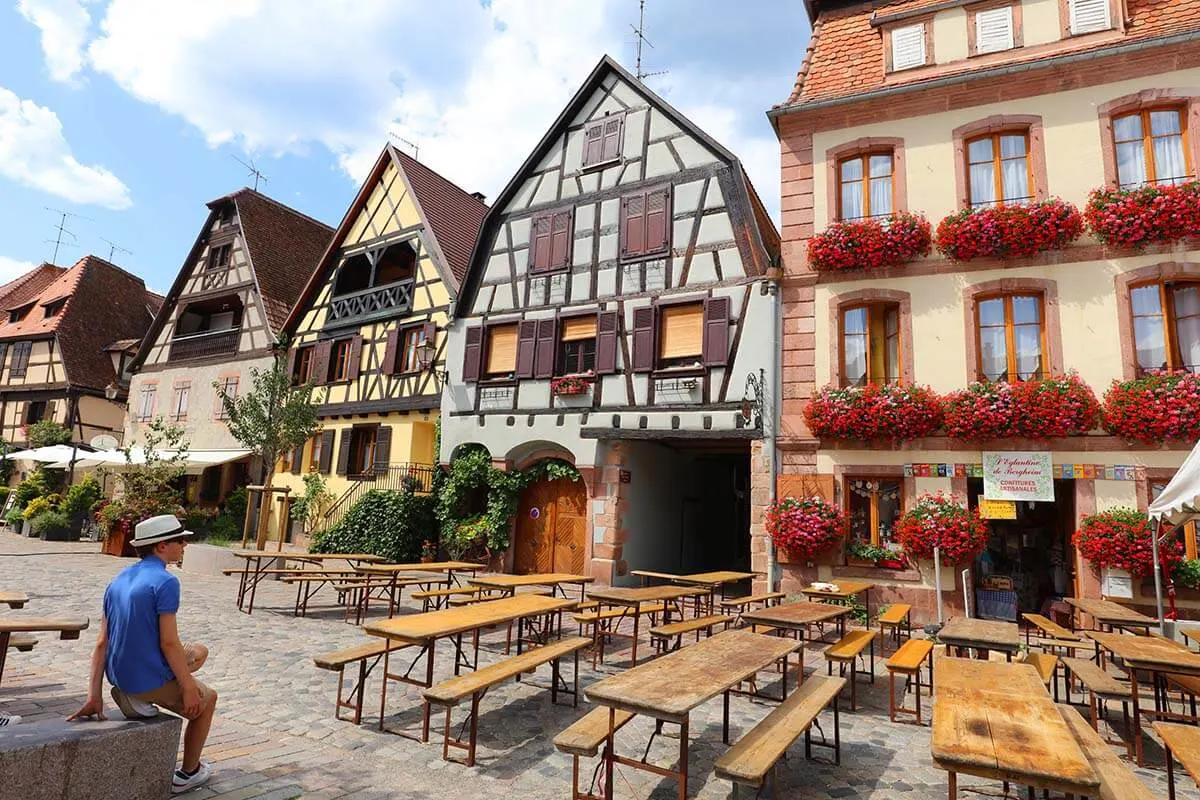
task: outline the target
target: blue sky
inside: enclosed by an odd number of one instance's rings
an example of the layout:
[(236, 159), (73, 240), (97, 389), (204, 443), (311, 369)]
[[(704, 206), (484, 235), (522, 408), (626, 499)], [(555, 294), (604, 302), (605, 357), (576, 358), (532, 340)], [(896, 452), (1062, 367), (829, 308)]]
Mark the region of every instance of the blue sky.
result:
[[(66, 0), (0, 0), (0, 281), (51, 257), (59, 209), (73, 213), (57, 262), (67, 265), (89, 252), (108, 258), (111, 241), (128, 251), (113, 258), (158, 290), (168, 289), (205, 217), (205, 203), (252, 181), (235, 158), (253, 159), (269, 180), (259, 188), (279, 200), (336, 227), (389, 132), (418, 144), (421, 159), (470, 191), (496, 195), (598, 59), (606, 52), (633, 69), (636, 0)], [(778, 209), (778, 145), (763, 112), (789, 94), (810, 30), (799, 0), (647, 0), (645, 66), (667, 72), (646, 82), (742, 158), (773, 213)]]

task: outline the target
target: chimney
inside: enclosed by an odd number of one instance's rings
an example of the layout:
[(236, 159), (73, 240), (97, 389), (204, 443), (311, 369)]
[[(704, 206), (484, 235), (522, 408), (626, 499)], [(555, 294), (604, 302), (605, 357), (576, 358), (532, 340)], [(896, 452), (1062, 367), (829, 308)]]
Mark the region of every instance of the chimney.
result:
[(486, 202), (486, 196), (481, 192), (476, 191), (471, 193), (471, 196), (481, 202)]

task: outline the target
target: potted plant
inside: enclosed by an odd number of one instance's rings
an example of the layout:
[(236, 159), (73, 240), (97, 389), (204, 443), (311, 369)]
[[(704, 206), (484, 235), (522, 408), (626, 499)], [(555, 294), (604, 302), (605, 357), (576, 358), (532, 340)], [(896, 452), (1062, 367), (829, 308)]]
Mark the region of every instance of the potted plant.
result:
[(848, 521), (842, 509), (817, 497), (801, 499), (793, 497), (786, 497), (777, 501), (766, 510), (765, 517), (766, 529), (779, 552), (781, 560), (804, 562), (810, 561), (819, 554), (830, 549), (845, 537), (848, 527)]
[(420, 559), (421, 563), (431, 563), (435, 561), (437, 550), (437, 546), (434, 541), (427, 539), (422, 541)]
[(24, 522), (21, 509), (14, 506), (6, 513), (5, 522), (16, 535), (21, 535)]
[(1042, 439), (1084, 435), (1095, 427), (1099, 413), (1099, 404), (1092, 391), (1075, 373), (1064, 376), (1018, 382), (994, 381), (974, 382), (964, 389), (952, 392), (944, 397), (945, 428), (948, 436), (967, 441), (980, 441), (1016, 437)]
[(849, 542), (846, 547), (847, 566), (874, 568), (879, 561), (890, 556), (890, 552), (885, 548), (857, 540)]
[(84, 523), (91, 508), (102, 496), (102, 490), (99, 482), (94, 475), (89, 475), (82, 480), (70, 487), (65, 494), (60, 510), (65, 513), (69, 521), (71, 531), (75, 539), (79, 538)]
[(45, 541), (68, 541), (71, 527), (69, 518), (62, 510), (52, 509), (41, 512), (29, 520), (33, 536), (39, 537)]
[[(1113, 508), (1084, 518), (1072, 539), (1080, 554), (1095, 567), (1126, 571), (1136, 578), (1153, 573), (1152, 527), (1146, 514), (1129, 508)], [(1181, 543), (1176, 537), (1159, 546), (1159, 557), (1165, 574), (1170, 575), (1183, 556)]]
[(903, 514), (896, 526), (896, 538), (908, 555), (915, 558), (932, 559), (937, 545), (944, 564), (953, 565), (969, 562), (986, 548), (989, 532), (988, 524), (980, 518), (978, 511), (961, 506), (953, 497), (939, 494), (922, 496), (914, 506)]
[(552, 395), (563, 397), (569, 397), (583, 395), (590, 389), (590, 382), (587, 375), (567, 375), (551, 380), (550, 386)]

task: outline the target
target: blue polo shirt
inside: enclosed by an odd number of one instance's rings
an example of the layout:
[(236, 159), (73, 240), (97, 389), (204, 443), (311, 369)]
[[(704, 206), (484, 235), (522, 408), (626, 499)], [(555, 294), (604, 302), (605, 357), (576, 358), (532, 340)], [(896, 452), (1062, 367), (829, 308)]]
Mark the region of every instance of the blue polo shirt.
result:
[(174, 677), (161, 649), (159, 633), (159, 615), (177, 613), (180, 605), (180, 581), (168, 572), (164, 561), (154, 556), (149, 556), (123, 570), (109, 585), (104, 593), (103, 606), (107, 635), (106, 672), (109, 682), (129, 694), (143, 693), (159, 688)]

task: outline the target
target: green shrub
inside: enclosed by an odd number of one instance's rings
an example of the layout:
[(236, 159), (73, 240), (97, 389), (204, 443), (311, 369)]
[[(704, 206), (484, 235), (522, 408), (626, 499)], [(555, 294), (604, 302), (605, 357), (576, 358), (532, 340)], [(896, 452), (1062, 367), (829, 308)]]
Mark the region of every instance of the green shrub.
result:
[(218, 515), (218, 510), (199, 506), (185, 508), (183, 517), (181, 521), (186, 528), (198, 534), (205, 534), (209, 532), (214, 521)]
[(44, 495), (46, 496), (37, 497), (30, 501), (22, 513), (23, 518), (28, 521), (46, 512), (58, 510), (60, 498), (57, 494)]
[(61, 509), (69, 518), (74, 518), (88, 513), (92, 507), (102, 496), (101, 485), (94, 475), (89, 475), (81, 481), (70, 487), (65, 494)]
[(7, 499), (11, 491), (9, 487), (5, 486), (0, 486), (0, 506), (3, 506)]
[(227, 497), (224, 504), (224, 512), (230, 516), (239, 526), (243, 524), (247, 510), (248, 502), (248, 494), (245, 487), (236, 487)]
[(41, 469), (35, 470), (15, 488), (14, 508), (23, 510), (31, 500), (47, 493), (47, 486), (45, 475)]
[(58, 510), (49, 510), (31, 518), (30, 523), (35, 534), (44, 539), (61, 538), (70, 528), (70, 521), (66, 514)]
[(211, 542), (222, 541), (230, 541), (241, 538), (242, 530), (241, 525), (225, 512), (214, 518), (209, 528), (207, 540)]
[(355, 503), (336, 525), (315, 535), (310, 547), (311, 552), (324, 553), (373, 553), (393, 562), (412, 562), (419, 558), (424, 540), (436, 538), (435, 499), (431, 496), (404, 492), (371, 490)]
[(22, 523), (23, 519), (23, 510), (15, 506), (9, 510), (5, 517), (5, 522), (10, 526), (15, 527)]
[(51, 420), (42, 420), (28, 427), (29, 444), (31, 448), (37, 448), (62, 444), (70, 444), (72, 437), (70, 430)]
[(1191, 589), (1200, 588), (1200, 559), (1182, 560), (1174, 567), (1172, 575), (1174, 582), (1182, 587)]

